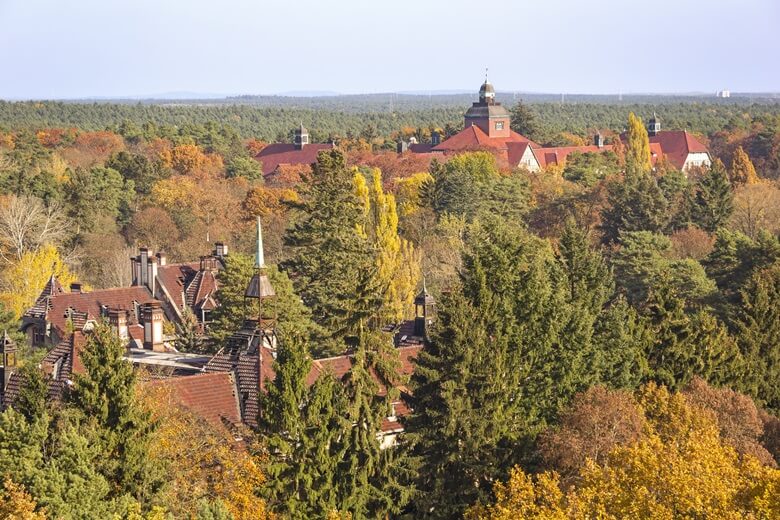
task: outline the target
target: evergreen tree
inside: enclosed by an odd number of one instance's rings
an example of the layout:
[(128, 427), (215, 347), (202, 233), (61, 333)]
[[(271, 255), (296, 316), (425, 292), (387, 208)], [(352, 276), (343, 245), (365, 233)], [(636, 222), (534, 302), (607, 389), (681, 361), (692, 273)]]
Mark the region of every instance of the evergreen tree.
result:
[(622, 233), (630, 231), (639, 231), (664, 232), (670, 220), (668, 212), (668, 202), (654, 177), (647, 172), (632, 173), (628, 172), (622, 182), (616, 180), (607, 185), (608, 206), (601, 213), (602, 221), (601, 225), (602, 235), (602, 241), (607, 244), (619, 242)]
[(28, 362), (19, 370), (18, 375), (20, 382), (19, 394), (13, 403), (13, 408), (24, 416), (27, 421), (31, 423), (43, 419), (46, 411), (46, 404), (48, 397), (48, 386), (42, 371), (36, 362)]
[(647, 130), (640, 119), (633, 112), (629, 114), (628, 122), (627, 143), (625, 154), (627, 173), (631, 174), (648, 173), (651, 169), (651, 155)]
[(733, 157), (730, 174), (730, 180), (733, 185), (738, 186), (749, 184), (755, 184), (759, 180), (754, 166), (749, 157), (742, 147), (740, 146), (736, 151)]
[(199, 325), (196, 317), (189, 307), (185, 307), (183, 311), (183, 316), (182, 323), (176, 325), (177, 333), (175, 341), (176, 349), (182, 352), (199, 353), (205, 350), (204, 338), (199, 329)]
[(306, 343), (297, 337), (287, 337), (281, 342), (275, 365), (275, 380), (267, 382), (268, 393), (263, 397), (262, 428), (268, 436), (270, 458), (267, 466), (268, 482), (266, 492), (270, 507), (276, 512), (290, 517), (303, 519), (324, 516), (324, 512), (338, 510), (336, 466), (343, 456), (342, 437), (345, 427), (340, 415), (346, 406), (340, 383), (327, 374), (320, 377), (309, 388), (306, 381), (311, 366)]
[(540, 140), (540, 127), (532, 110), (520, 100), (510, 109), (510, 129), (524, 136), (533, 141)]
[[(361, 336), (361, 343), (354, 355), (352, 366), (345, 382), (346, 409), (345, 422), (349, 425), (343, 439), (343, 457), (338, 466), (336, 480), (339, 484), (339, 509), (348, 512), (355, 518), (380, 518), (401, 513), (411, 496), (409, 484), (409, 461), (405, 452), (396, 447), (382, 448), (380, 440), (382, 436), (381, 424), (390, 413), (392, 401), (398, 398), (397, 391), (390, 385), (399, 379), (392, 366), (397, 364), (397, 351), (384, 348), (393, 344), (385, 334), (365, 332)], [(379, 396), (379, 387), (370, 372), (381, 376), (387, 389), (384, 396)], [(396, 364), (388, 357), (396, 356)]]
[(590, 234), (585, 230), (577, 226), (573, 220), (569, 220), (561, 235), (559, 243), (559, 259), (565, 272), (569, 288), (569, 295), (570, 301), (584, 307), (594, 315), (598, 315), (614, 290), (614, 283), (611, 272), (600, 252), (592, 249), (590, 242)]
[(780, 314), (777, 310), (780, 303), (780, 266), (776, 264), (770, 268), (757, 272), (741, 292), (742, 308), (735, 321), (735, 332), (738, 343), (745, 360), (746, 368), (741, 390), (753, 396), (759, 404), (777, 413), (780, 412), (780, 333)]
[(375, 278), (374, 251), (369, 241), (360, 231), (365, 209), (354, 192), (353, 174), (347, 169), (343, 155), (336, 150), (321, 153), (310, 180), (304, 189), (303, 200), (298, 206), (302, 217), (285, 233), (284, 244), (291, 248), (292, 256), (281, 266), (289, 274), (304, 303), (311, 309), (314, 321), (325, 328), (336, 341), (356, 335), (359, 323), (374, 314), (380, 297), (380, 290), (374, 283)]
[(102, 442), (103, 456), (99, 467), (102, 474), (115, 485), (119, 495), (128, 494), (146, 505), (159, 492), (163, 484), (161, 470), (148, 455), (149, 444), (154, 425), (147, 412), (143, 411), (137, 403), (135, 396), (135, 377), (132, 364), (124, 360), (125, 349), (120, 339), (107, 323), (99, 323), (90, 332), (80, 356), (85, 372), (76, 376), (74, 384), (67, 398), (99, 432)]
[(692, 206), (692, 220), (700, 228), (712, 233), (727, 223), (733, 211), (733, 194), (726, 170), (722, 162), (716, 158), (709, 170), (696, 185), (695, 194)]

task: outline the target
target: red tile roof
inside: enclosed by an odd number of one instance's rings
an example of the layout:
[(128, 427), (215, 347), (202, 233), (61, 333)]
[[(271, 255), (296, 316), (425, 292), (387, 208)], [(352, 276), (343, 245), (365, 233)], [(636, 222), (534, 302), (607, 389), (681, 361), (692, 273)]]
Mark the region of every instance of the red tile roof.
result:
[(172, 397), (180, 404), (202, 418), (215, 425), (222, 425), (224, 420), (236, 426), (241, 423), (240, 409), (236, 389), (232, 374), (225, 372), (217, 372), (154, 380), (142, 383), (146, 385), (167, 387), (171, 392)]
[(297, 149), (295, 145), (290, 143), (274, 143), (267, 146), (254, 157), (262, 163), (262, 171), (263, 175), (268, 175), (274, 172), (279, 165), (312, 164), (317, 163), (317, 157), (320, 151), (332, 149), (334, 144), (326, 143), (313, 143), (304, 145), (302, 149)]
[[(541, 168), (545, 168), (552, 165), (564, 165), (569, 155), (573, 153), (601, 153), (611, 151), (614, 145), (606, 145), (601, 148), (595, 145), (586, 145), (584, 146), (547, 147), (537, 148), (532, 148), (535, 157)], [(663, 154), (661, 146), (656, 143), (650, 143), (651, 158), (651, 162), (654, 166), (659, 157)], [(517, 161), (510, 164), (516, 165)], [(519, 161), (521, 155), (516, 158)]]
[(134, 311), (134, 303), (143, 304), (154, 300), (147, 288), (142, 286), (134, 286), (132, 287), (106, 289), (77, 293), (62, 293), (50, 297), (49, 310), (47, 320), (61, 331), (66, 331), (69, 314), (74, 314), (74, 321), (79, 320), (79, 325), (83, 325), (80, 320), (99, 320), (103, 315), (103, 308)]
[(527, 138), (511, 130), (509, 137), (489, 137), (482, 129), (475, 125), (471, 125), (431, 149), (433, 152), (439, 152), (450, 153), (468, 151), (483, 150), (506, 151), (508, 148), (507, 144), (513, 142), (522, 143), (528, 143), (535, 148), (539, 146)]
[(689, 154), (694, 153), (708, 153), (707, 148), (699, 141), (686, 131), (660, 131), (657, 135), (649, 137), (650, 143), (659, 145), (670, 162), (675, 168), (682, 169)]

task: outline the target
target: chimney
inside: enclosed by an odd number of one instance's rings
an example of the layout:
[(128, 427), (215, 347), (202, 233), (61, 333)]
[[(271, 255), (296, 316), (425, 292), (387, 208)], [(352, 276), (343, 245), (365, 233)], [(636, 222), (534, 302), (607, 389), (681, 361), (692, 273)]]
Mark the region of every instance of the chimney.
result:
[(309, 135), (307, 130), (301, 123), (300, 127), (295, 130), (294, 143), (296, 150), (302, 150), (305, 145), (309, 144)]
[(157, 352), (164, 352), (165, 348), (163, 342), (163, 327), (164, 315), (160, 301), (154, 300), (143, 305), (143, 318), (144, 334), (143, 349), (150, 350)]
[(70, 292), (76, 294), (80, 294), (82, 291), (82, 285), (83, 284), (74, 282), (70, 284)]
[(146, 282), (144, 283), (149, 290), (152, 296), (156, 295), (155, 294), (156, 288), (156, 282), (158, 267), (157, 261), (153, 259), (153, 260), (147, 262)]
[(159, 251), (160, 252), (156, 253), (157, 263), (160, 266), (164, 266), (167, 264), (167, 260), (165, 252)]
[(599, 132), (597, 132), (594, 137), (594, 144), (599, 148), (603, 148), (604, 146), (604, 139), (603, 135)]
[(441, 141), (441, 137), (438, 131), (434, 131), (431, 135), (431, 143), (434, 147), (435, 146), (439, 145)]
[(397, 142), (397, 153), (401, 154), (407, 152), (408, 150), (408, 143), (402, 139)]
[(139, 275), (138, 285), (148, 285), (148, 268), (149, 252), (148, 248), (142, 247), (144, 248), (140, 248), (139, 257), (139, 262), (140, 266), (139, 269), (140, 277)]
[(130, 256), (131, 265), (132, 281), (131, 286), (137, 286), (140, 284), (139, 259), (137, 256)]
[(117, 333), (120, 338), (124, 340), (128, 339), (127, 315), (126, 311), (118, 309), (108, 309), (108, 319), (111, 326)]
[[(7, 331), (4, 331), (2, 338), (0, 340), (0, 386), (0, 397), (4, 397), (5, 391), (9, 381), (16, 368), (16, 346), (14, 341), (7, 335)], [(0, 399), (0, 405), (4, 405), (4, 403)]]

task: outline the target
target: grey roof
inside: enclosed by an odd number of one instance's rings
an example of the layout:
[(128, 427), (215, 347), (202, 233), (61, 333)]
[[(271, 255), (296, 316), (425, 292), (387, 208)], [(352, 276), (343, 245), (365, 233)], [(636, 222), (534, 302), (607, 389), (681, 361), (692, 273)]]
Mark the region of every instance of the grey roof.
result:
[(268, 275), (257, 273), (251, 279), (245, 292), (245, 297), (263, 299), (261, 298), (275, 297), (275, 292), (271, 283), (267, 276)]

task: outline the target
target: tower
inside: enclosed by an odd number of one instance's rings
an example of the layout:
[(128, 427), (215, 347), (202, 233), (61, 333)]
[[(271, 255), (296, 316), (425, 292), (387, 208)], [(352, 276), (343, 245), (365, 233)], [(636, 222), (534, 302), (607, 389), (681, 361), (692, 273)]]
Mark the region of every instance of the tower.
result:
[(277, 297), (267, 275), (262, 240), (262, 230), (260, 218), (257, 217), (257, 229), (255, 263), (254, 268), (255, 272), (248, 285), (244, 297), (245, 309), (248, 319), (256, 321), (258, 330), (262, 333), (264, 346), (276, 348), (276, 338), (275, 333), (277, 317), (276, 301)]
[(511, 136), (510, 125), (510, 114), (502, 105), (495, 100), (495, 90), (492, 84), (489, 82), (486, 74), (485, 80), (479, 90), (479, 101), (472, 104), (465, 115), (465, 127), (477, 126), (491, 138), (506, 138)]
[(648, 134), (650, 137), (655, 136), (661, 131), (661, 125), (660, 120), (654, 111), (652, 118), (648, 121), (647, 128)]
[(17, 349), (14, 341), (8, 336), (7, 331), (4, 331), (2, 338), (0, 341), (0, 384), (3, 384), (0, 388), (1, 393), (4, 394), (10, 379), (16, 368), (16, 353)]
[(434, 321), (436, 314), (436, 309), (435, 300), (428, 292), (424, 281), (422, 291), (416, 296), (414, 301), (415, 307), (414, 335), (420, 337), (426, 337), (429, 331), (428, 326)]
[(307, 129), (301, 124), (295, 131), (294, 144), (296, 149), (301, 150), (305, 145), (309, 144), (309, 134)]

